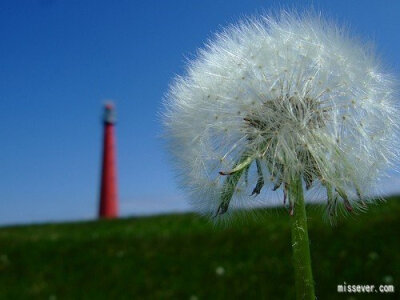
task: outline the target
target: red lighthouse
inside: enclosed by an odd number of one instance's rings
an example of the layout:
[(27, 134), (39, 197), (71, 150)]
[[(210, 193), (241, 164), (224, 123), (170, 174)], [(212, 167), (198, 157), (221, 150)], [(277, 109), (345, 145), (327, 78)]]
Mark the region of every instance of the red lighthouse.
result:
[(114, 218), (118, 216), (117, 182), (116, 173), (115, 138), (114, 134), (115, 122), (115, 109), (113, 103), (108, 103), (105, 105), (104, 116), (104, 127), (103, 150), (102, 171), (101, 182), (100, 199), (99, 218)]

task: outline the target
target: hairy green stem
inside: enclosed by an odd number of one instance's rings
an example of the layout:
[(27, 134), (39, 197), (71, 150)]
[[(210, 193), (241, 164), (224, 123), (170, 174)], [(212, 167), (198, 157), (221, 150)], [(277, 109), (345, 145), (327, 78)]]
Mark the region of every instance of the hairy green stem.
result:
[(296, 297), (298, 300), (302, 299), (309, 300), (315, 300), (314, 284), (312, 274), (311, 262), (309, 244), (306, 213), (301, 176), (298, 176), (294, 181), (289, 184), (289, 196), (294, 206), (294, 214), (291, 218), (292, 249), (293, 253), (293, 261), (295, 276)]

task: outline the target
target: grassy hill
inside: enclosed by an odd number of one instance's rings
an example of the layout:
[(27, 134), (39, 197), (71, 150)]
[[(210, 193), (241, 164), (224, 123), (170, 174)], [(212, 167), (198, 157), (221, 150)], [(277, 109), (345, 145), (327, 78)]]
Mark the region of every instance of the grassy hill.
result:
[[(256, 221), (241, 222), (225, 228), (216, 227), (203, 218), (190, 214), (171, 215), (69, 224), (55, 224), (0, 228), (0, 299), (220, 299), (293, 299), (294, 295), (288, 215), (285, 210), (275, 208), (264, 211), (265, 217)], [(308, 206), (309, 226), (316, 292), (319, 299), (395, 299), (400, 293), (386, 295), (340, 294), (336, 292), (337, 284), (393, 284), (399, 290), (400, 270), (400, 198), (392, 198), (385, 203), (371, 207), (367, 213), (352, 217), (342, 218), (334, 228), (321, 217), (321, 207)]]

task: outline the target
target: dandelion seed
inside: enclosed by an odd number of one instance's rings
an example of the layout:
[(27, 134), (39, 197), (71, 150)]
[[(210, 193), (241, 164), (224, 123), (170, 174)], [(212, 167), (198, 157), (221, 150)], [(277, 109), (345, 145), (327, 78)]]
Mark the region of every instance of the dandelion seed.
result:
[(388, 275), (387, 275), (383, 277), (383, 282), (386, 284), (393, 284), (393, 280), (394, 281), (392, 276)]
[(223, 267), (219, 266), (220, 267), (217, 267), (215, 271), (218, 276), (221, 276), (225, 274), (225, 269)]

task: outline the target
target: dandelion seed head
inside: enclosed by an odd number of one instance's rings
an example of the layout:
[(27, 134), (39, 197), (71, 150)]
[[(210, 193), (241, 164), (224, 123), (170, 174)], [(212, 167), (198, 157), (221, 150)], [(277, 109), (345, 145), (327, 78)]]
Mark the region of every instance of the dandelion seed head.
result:
[(229, 212), (221, 203), (224, 193), (233, 193), (228, 208), (239, 208), (253, 206), (257, 200), (263, 203), (268, 203), (267, 190), (284, 190), (294, 177), (301, 175), (307, 188), (322, 186), (327, 189), (331, 202), (328, 207), (332, 214), (336, 211), (336, 203), (344, 201), (345, 207), (360, 206), (358, 199), (372, 193), (398, 156), (399, 110), (396, 101), (395, 79), (384, 70), (372, 51), (367, 49), (363, 44), (350, 38), (344, 30), (318, 16), (282, 12), (279, 17), (264, 16), (243, 21), (216, 34), (198, 53), (197, 58), (189, 62), (185, 75), (176, 77), (171, 85), (165, 99), (164, 126), (180, 182), (187, 191), (193, 204), (200, 212), (210, 215)]

